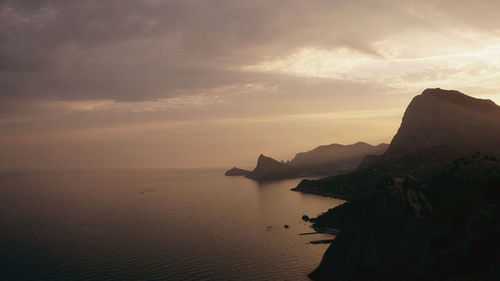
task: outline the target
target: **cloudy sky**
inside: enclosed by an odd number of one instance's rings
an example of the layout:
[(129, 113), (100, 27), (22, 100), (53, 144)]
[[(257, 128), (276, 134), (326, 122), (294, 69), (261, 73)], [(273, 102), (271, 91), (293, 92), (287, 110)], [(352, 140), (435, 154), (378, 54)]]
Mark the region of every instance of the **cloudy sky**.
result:
[(500, 1), (432, 0), (428, 1), (368, 0), (348, 1), (194, 0), (114, 0), (100, 1), (0, 0), (0, 168), (141, 168), (152, 167), (253, 166), (260, 152), (282, 160), (290, 159), (294, 153), (311, 149), (320, 144), (366, 142), (372, 143), (389, 142), (399, 126), (403, 112), (412, 97), (431, 87), (456, 89), (473, 96), (500, 101)]

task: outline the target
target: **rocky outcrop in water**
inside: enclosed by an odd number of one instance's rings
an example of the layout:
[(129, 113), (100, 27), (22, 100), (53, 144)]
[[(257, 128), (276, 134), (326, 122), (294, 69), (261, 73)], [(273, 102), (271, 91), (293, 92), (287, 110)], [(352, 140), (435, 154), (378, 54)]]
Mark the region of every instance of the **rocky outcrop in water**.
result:
[(251, 171), (238, 168), (234, 167), (232, 169), (228, 170), (225, 172), (225, 176), (245, 176), (251, 173)]
[(295, 167), (291, 165), (284, 163), (279, 162), (269, 157), (265, 156), (261, 154), (258, 159), (257, 165), (255, 169), (245, 177), (260, 181), (273, 180), (292, 178), (300, 176), (300, 171)]

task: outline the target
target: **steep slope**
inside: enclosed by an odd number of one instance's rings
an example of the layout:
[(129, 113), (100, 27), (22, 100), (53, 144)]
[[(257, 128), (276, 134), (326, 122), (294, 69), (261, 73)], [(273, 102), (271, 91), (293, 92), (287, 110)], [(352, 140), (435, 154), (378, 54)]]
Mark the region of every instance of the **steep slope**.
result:
[(428, 89), (412, 100), (405, 113), (401, 126), (386, 153), (379, 157), (367, 157), (355, 172), (314, 181), (303, 181), (294, 190), (345, 198), (350, 201), (313, 219), (316, 229), (329, 228), (340, 228), (341, 232), (327, 250), (320, 265), (309, 277), (316, 280), (500, 280), (500, 243), (497, 238), (500, 233), (500, 121), (500, 108), (491, 101), (472, 98), (456, 91), (447, 91), (439, 89)]
[(281, 179), (292, 178), (300, 176), (300, 171), (295, 167), (288, 164), (282, 163), (261, 154), (258, 159), (256, 168), (250, 173), (245, 176), (249, 178), (260, 181)]
[(312, 219), (318, 229), (327, 228), (336, 228), (342, 230), (327, 250), (320, 265), (310, 276), (314, 280), (462, 280), (499, 280), (500, 242), (497, 238), (500, 233), (500, 161), (493, 157), (479, 152), (453, 161), (429, 174), (425, 179), (416, 178), (411, 174), (389, 177), (378, 183), (371, 193), (359, 197), (327, 212), (319, 217)]
[(446, 145), (461, 152), (472, 152), (480, 148), (486, 152), (500, 153), (500, 107), (490, 100), (477, 99), (453, 90), (427, 89), (420, 95), (415, 97), (409, 105), (404, 115), (402, 123), (397, 133), (394, 137), (385, 156), (400, 156), (410, 152), (436, 146)]
[(425, 167), (433, 169), (465, 154), (479, 151), (488, 153), (492, 155), (500, 155), (500, 107), (491, 101), (473, 98), (457, 91), (437, 89), (426, 89), (422, 94), (414, 97), (405, 112), (400, 128), (385, 153), (380, 156), (368, 155), (353, 173), (317, 180), (305, 180), (292, 190), (303, 192), (344, 198), (348, 198), (365, 193), (386, 173), (406, 173), (412, 170), (421, 170)]

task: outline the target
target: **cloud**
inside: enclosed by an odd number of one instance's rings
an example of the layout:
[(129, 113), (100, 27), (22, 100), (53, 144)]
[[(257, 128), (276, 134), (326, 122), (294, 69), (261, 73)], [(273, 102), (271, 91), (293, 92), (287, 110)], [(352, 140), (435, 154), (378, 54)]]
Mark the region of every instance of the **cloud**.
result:
[(380, 55), (373, 47), (374, 42), (399, 16), (389, 21), (381, 14), (391, 10), (390, 3), (381, 2), (376, 5), (346, 1), (313, 1), (307, 4), (302, 1), (290, 1), (284, 6), (278, 1), (144, 1), (47, 1), (1, 1), (0, 6), (0, 37), (3, 43), (0, 48), (0, 85), (3, 89), (0, 95), (12, 98), (41, 97), (64, 99), (103, 99), (132, 100), (151, 99), (175, 95), (184, 90), (199, 89), (249, 82), (246, 73), (235, 71), (242, 66), (266, 58), (278, 58), (304, 47), (329, 49), (346, 48), (376, 56)]
[[(417, 1), (375, 0), (298, 0), (280, 1), (259, 0), (247, 1), (219, 0), (112, 0), (102, 1), (22, 0), (0, 0), (0, 131), (3, 138), (28, 142), (42, 136), (63, 142), (71, 136), (91, 151), (92, 145), (82, 140), (97, 138), (104, 131), (120, 128), (121, 135), (105, 134), (109, 143), (127, 143), (125, 152), (144, 145), (151, 151), (164, 149), (162, 141), (170, 144), (168, 151), (182, 162), (193, 149), (204, 155), (217, 154), (227, 149), (237, 154), (244, 137), (246, 154), (263, 152), (272, 141), (283, 141), (292, 146), (272, 146), (281, 153), (336, 140), (346, 142), (361, 140), (363, 132), (375, 142), (389, 138), (400, 121), (393, 116), (388, 119), (375, 113), (405, 107), (411, 97), (428, 87), (454, 88), (472, 95), (500, 101), (500, 52), (500, 19), (497, 15), (500, 3), (492, 0), (464, 1), (439, 0)], [(175, 127), (154, 140), (151, 131), (141, 133), (141, 125), (150, 128), (152, 124), (190, 124), (186, 130)], [(347, 126), (338, 112), (352, 112), (364, 118), (359, 124), (351, 120)], [(0, 140), (1, 151), (25, 151), (13, 141), (3, 147)], [(9, 165), (16, 153), (10, 152), (0, 167)], [(23, 165), (29, 166), (32, 153), (25, 153)], [(67, 151), (78, 151), (78, 145), (68, 144)], [(187, 136), (201, 141), (185, 144)], [(57, 154), (57, 146), (52, 143), (49, 150)], [(312, 116), (335, 116), (335, 118), (308, 118)], [(86, 154), (84, 163), (93, 163)], [(273, 122), (284, 118), (290, 122)], [(102, 157), (110, 146), (104, 146)], [(41, 143), (36, 149), (45, 150)]]

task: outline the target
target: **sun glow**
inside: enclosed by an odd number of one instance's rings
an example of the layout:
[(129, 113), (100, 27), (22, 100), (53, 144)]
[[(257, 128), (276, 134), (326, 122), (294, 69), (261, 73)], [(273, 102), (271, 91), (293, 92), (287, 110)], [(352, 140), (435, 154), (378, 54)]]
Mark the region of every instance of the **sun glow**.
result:
[(500, 103), (500, 50), (500, 45), (489, 46), (479, 49), (472, 49), (466, 52), (445, 52), (441, 55), (435, 55), (415, 57), (403, 57), (403, 45), (395, 49), (388, 49), (388, 44), (378, 44), (380, 53), (389, 55), (379, 57), (344, 48), (329, 50), (309, 48), (304, 49), (280, 59), (260, 62), (256, 64), (243, 67), (243, 71), (254, 72), (270, 72), (304, 77), (340, 79), (360, 82), (377, 83), (387, 85), (399, 91), (404, 90), (418, 91), (427, 87), (445, 87), (463, 89), (475, 89), (480, 87), (484, 89), (478, 94)]
[(248, 71), (277, 72), (302, 76), (309, 76), (325, 78), (337, 78), (352, 71), (356, 66), (371, 63), (375, 60), (370, 56), (359, 53), (346, 48), (342, 48), (331, 51), (329, 50), (310, 48), (304, 48), (293, 54), (282, 59), (270, 61), (266, 61), (253, 65), (243, 67), (243, 70)]

